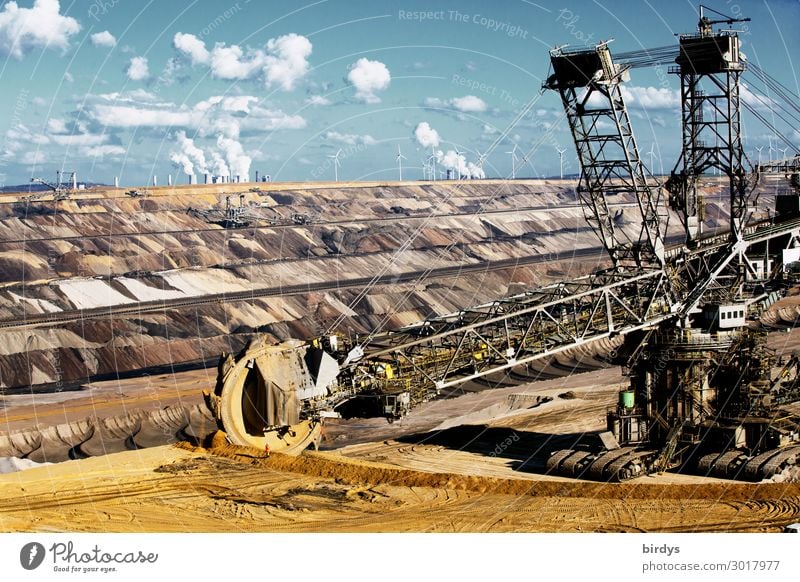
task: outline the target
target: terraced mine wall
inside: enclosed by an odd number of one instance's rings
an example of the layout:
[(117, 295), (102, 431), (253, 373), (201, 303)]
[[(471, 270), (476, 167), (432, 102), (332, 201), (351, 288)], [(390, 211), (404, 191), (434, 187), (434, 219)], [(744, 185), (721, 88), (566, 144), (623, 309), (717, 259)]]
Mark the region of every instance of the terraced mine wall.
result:
[[(354, 334), (396, 327), (555, 280), (582, 275), (602, 264), (595, 235), (588, 230), (571, 181), (488, 181), (386, 184), (268, 185), (234, 184), (153, 189), (146, 197), (132, 198), (122, 190), (85, 191), (65, 201), (24, 201), (24, 194), (0, 194), (0, 390), (12, 391), (38, 386), (61, 389), (95, 378), (213, 361), (223, 351), (238, 351), (254, 331), (269, 333), (277, 339), (303, 338), (333, 330)], [(189, 210), (222, 210), (228, 193), (238, 206), (240, 190), (252, 224), (246, 227), (226, 229)], [(615, 199), (618, 228), (634, 237), (639, 234), (634, 199)], [(722, 187), (713, 183), (705, 190), (709, 200), (708, 227), (726, 218)], [(680, 225), (673, 219), (669, 234), (679, 237)]]

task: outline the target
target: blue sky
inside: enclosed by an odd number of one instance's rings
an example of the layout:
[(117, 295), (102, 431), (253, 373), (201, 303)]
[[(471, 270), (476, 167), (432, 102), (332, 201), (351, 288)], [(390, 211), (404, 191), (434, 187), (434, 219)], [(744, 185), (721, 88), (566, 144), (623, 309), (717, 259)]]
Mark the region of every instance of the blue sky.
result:
[[(675, 44), (675, 33), (695, 31), (698, 4), (679, 0), (671, 2), (504, 0), (493, 5), (477, 1), (401, 1), (322, 0), (311, 2), (252, 0), (225, 1), (41, 0), (19, 0), (0, 7), (0, 105), (0, 182), (4, 185), (26, 183), (33, 175), (54, 178), (56, 169), (77, 170), (81, 180), (111, 183), (116, 175), (123, 185), (147, 184), (154, 173), (162, 184), (171, 173), (180, 184), (191, 173), (268, 174), (277, 180), (332, 180), (332, 155), (342, 148), (340, 179), (397, 179), (397, 146), (403, 151), (404, 178), (422, 178), (424, 160), (436, 152), (440, 168), (462, 164), (477, 175), (478, 152), (485, 152), (524, 104), (537, 94), (548, 67), (548, 48), (557, 45), (581, 46), (612, 38), (615, 52)], [(799, 1), (737, 1), (708, 2), (721, 12), (753, 18), (743, 26), (743, 52), (797, 94), (800, 90), (792, 57), (800, 54)], [(626, 94), (643, 158), (658, 170), (670, 171), (679, 153), (677, 78), (663, 70), (635, 69)], [(558, 147), (565, 148), (565, 173), (577, 171), (573, 149), (556, 94), (546, 94), (485, 160), (482, 168), (488, 177), (511, 175), (511, 150), (517, 144), (519, 157), (539, 143), (529, 163), (517, 169), (517, 175), (558, 175)], [(747, 151), (767, 143), (769, 132), (746, 115)]]

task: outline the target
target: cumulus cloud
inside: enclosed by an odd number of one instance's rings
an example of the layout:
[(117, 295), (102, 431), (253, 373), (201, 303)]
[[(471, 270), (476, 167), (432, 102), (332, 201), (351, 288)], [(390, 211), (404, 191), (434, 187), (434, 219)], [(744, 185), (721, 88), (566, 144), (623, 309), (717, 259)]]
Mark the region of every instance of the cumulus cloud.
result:
[(338, 132), (329, 131), (324, 134), (325, 139), (348, 145), (373, 145), (377, 143), (375, 139), (370, 135), (343, 134)]
[(92, 45), (98, 47), (114, 47), (118, 41), (116, 39), (108, 30), (92, 34), (90, 38)]
[(126, 74), (130, 80), (137, 81), (143, 80), (149, 77), (149, 72), (148, 59), (145, 57), (132, 57), (126, 70)]
[(202, 40), (195, 35), (178, 32), (173, 39), (173, 45), (175, 49), (189, 57), (193, 65), (207, 65), (210, 61), (210, 54)]
[(58, 0), (35, 0), (31, 8), (20, 8), (17, 2), (12, 1), (6, 2), (0, 15), (0, 54), (7, 55), (20, 59), (32, 49), (41, 48), (57, 48), (65, 51), (69, 45), (70, 37), (80, 31), (80, 26), (77, 20), (60, 14), (60, 4)]
[(621, 88), (623, 98), (628, 106), (636, 106), (646, 109), (674, 109), (680, 107), (680, 98), (679, 91), (670, 88), (627, 86), (622, 85)]
[(244, 50), (237, 45), (225, 46), (217, 45), (210, 54), (210, 66), (213, 74), (216, 78), (226, 80), (241, 80), (250, 79), (260, 72), (263, 61), (263, 57), (262, 53), (258, 52), (254, 55), (250, 54), (246, 56)]
[(264, 69), (267, 86), (278, 86), (285, 91), (289, 91), (293, 89), (298, 81), (305, 76), (309, 68), (308, 58), (312, 52), (312, 44), (306, 37), (292, 33), (268, 41)]
[(312, 44), (306, 37), (292, 33), (269, 40), (263, 49), (243, 48), (237, 45), (227, 46), (223, 43), (217, 43), (210, 51), (206, 46), (204, 41), (195, 35), (178, 32), (173, 38), (173, 46), (180, 53), (188, 57), (192, 64), (208, 66), (215, 78), (227, 80), (245, 80), (261, 77), (266, 87), (278, 87), (286, 92), (294, 89), (298, 82), (305, 77), (309, 69), (308, 57), (312, 54)]
[(441, 141), (438, 132), (430, 126), (428, 122), (420, 122), (416, 127), (414, 131), (414, 135), (417, 142), (422, 148), (435, 147), (439, 147)]
[(475, 95), (468, 95), (464, 96), (445, 100), (433, 97), (425, 99), (424, 105), (433, 108), (449, 108), (464, 113), (476, 113), (485, 112), (488, 108), (487, 103)]
[(379, 103), (380, 99), (375, 93), (386, 90), (390, 86), (391, 77), (390, 73), (385, 64), (379, 61), (373, 61), (366, 58), (361, 58), (350, 66), (346, 79), (349, 84), (353, 86), (356, 91), (355, 96), (357, 100), (367, 103)]

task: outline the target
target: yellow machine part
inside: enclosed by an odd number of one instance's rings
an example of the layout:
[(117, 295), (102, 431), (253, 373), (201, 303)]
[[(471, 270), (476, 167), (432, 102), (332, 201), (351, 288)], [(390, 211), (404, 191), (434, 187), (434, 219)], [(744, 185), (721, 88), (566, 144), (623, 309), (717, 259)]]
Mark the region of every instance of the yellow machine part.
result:
[(237, 361), (230, 357), (220, 366), (217, 388), (214, 394), (206, 394), (209, 405), (230, 442), (234, 444), (293, 455), (297, 455), (310, 446), (318, 444), (321, 437), (321, 422), (314, 420), (301, 420), (297, 417), (298, 407), (295, 390), (305, 382), (303, 360), (307, 345), (299, 341), (290, 341), (279, 345), (253, 344)]

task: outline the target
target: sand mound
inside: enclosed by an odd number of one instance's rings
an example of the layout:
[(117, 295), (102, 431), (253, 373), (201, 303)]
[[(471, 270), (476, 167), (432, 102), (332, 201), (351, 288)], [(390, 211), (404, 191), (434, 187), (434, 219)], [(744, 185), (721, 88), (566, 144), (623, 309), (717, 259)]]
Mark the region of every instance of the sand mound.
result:
[(581, 482), (535, 482), (521, 480), (471, 476), (447, 473), (430, 473), (399, 468), (347, 458), (336, 454), (307, 452), (297, 458), (275, 453), (269, 456), (257, 449), (236, 446), (226, 443), (209, 450), (179, 442), (178, 447), (196, 452), (202, 452), (272, 469), (314, 477), (333, 479), (338, 483), (349, 485), (400, 485), (410, 487), (422, 487), (504, 495), (544, 497), (576, 497), (609, 500), (615, 499), (656, 500), (671, 499), (694, 500), (719, 500), (748, 502), (779, 499), (794, 502), (800, 512), (800, 483), (768, 483), (753, 485), (732, 482), (698, 485), (635, 483), (612, 484)]

